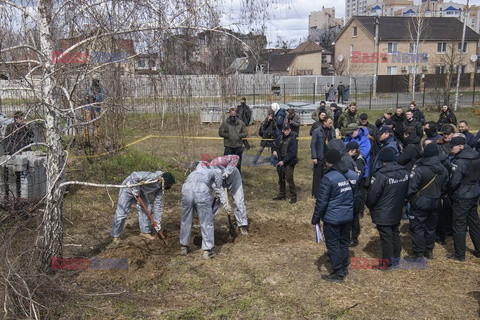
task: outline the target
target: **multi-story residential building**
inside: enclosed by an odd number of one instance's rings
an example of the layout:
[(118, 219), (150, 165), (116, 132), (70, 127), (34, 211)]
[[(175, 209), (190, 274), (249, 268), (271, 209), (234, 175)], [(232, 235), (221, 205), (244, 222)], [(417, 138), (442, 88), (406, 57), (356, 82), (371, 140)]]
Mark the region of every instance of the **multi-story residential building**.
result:
[(322, 11), (314, 11), (310, 13), (309, 18), (309, 29), (324, 29), (329, 27), (333, 27), (338, 25), (343, 26), (344, 22), (343, 18), (336, 18), (335, 13), (335, 7), (329, 8), (322, 7)]
[[(480, 35), (467, 26), (465, 37), (466, 43), (462, 50), (461, 43), (463, 24), (458, 18), (425, 17), (424, 22), (426, 27), (420, 35), (420, 42), (416, 51), (416, 35), (410, 31), (415, 23), (415, 17), (391, 17), (355, 16), (349, 21), (336, 40), (335, 51), (336, 59), (341, 62), (337, 64), (337, 72), (350, 75), (373, 75), (378, 59), (378, 75), (387, 75), (417, 73), (417, 74), (446, 73), (456, 68), (461, 55), (461, 73), (474, 73), (476, 56)], [(375, 37), (376, 19), (378, 19), (378, 56), (375, 51)]]
[(315, 11), (310, 13), (309, 18), (309, 32), (308, 41), (320, 43), (324, 48), (329, 49), (333, 48), (331, 44), (343, 27), (344, 23), (343, 18), (335, 18), (335, 8), (328, 8), (322, 7), (322, 11)]
[(367, 11), (368, 0), (345, 0), (345, 21), (349, 21), (353, 16), (358, 15), (366, 15), (367, 13), (366, 9)]

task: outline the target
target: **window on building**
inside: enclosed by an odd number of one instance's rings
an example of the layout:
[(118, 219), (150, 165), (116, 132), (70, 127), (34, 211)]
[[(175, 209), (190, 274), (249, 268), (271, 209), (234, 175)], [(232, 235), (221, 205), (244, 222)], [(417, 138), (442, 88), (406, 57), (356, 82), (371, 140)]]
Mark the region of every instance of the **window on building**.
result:
[(149, 68), (154, 68), (156, 64), (155, 61), (156, 60), (149, 60), (148, 62)]
[(353, 28), (353, 37), (357, 37), (357, 28), (355, 25)]
[(145, 60), (138, 60), (137, 65), (139, 66), (137, 67), (144, 68), (146, 64), (145, 65)]
[(466, 65), (462, 65), (461, 68), (460, 73), (463, 74), (465, 73), (466, 69)]
[(416, 71), (416, 67), (414, 66), (408, 66), (408, 73), (412, 74), (415, 73), (419, 73), (417, 72)]
[(415, 53), (416, 49), (415, 51), (416, 46), (415, 43), (411, 42), (410, 44), (409, 42), (409, 53)]
[(388, 42), (388, 53), (393, 54), (391, 53), (396, 53), (397, 51), (398, 43), (396, 42)]
[(297, 76), (310, 75), (314, 74), (313, 73), (313, 70), (297, 70), (296, 73)]
[(437, 53), (445, 53), (447, 48), (447, 43), (445, 42), (438, 42), (437, 45)]
[[(463, 53), (466, 53), (467, 51), (467, 47), (468, 43), (466, 42), (464, 42)], [(460, 51), (461, 51), (462, 44), (460, 41), (457, 46), (459, 52)]]
[(445, 66), (436, 66), (435, 69), (435, 73), (438, 74), (445, 74), (446, 68)]
[(387, 75), (396, 75), (397, 73), (397, 67), (395, 66), (389, 66), (391, 67), (387, 67)]

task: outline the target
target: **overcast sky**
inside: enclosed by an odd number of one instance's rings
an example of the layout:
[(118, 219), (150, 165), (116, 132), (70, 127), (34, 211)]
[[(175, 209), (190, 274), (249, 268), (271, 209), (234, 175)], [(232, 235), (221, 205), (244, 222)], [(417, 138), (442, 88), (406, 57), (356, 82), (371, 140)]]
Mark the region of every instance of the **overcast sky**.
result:
[[(336, 17), (345, 17), (345, 0), (330, 1), (324, 0), (291, 0), (289, 5), (281, 5), (280, 7), (273, 11), (271, 20), (267, 25), (266, 35), (269, 42), (268, 47), (274, 47), (277, 40), (277, 36), (281, 36), (288, 41), (295, 41), (297, 45), (300, 39), (305, 40), (308, 35), (308, 18), (311, 11), (322, 11), (322, 6), (329, 7), (334, 5), (336, 12)], [(480, 5), (480, 0), (470, 0), (470, 4)], [(462, 3), (466, 4), (467, 0), (455, 0), (454, 2)]]

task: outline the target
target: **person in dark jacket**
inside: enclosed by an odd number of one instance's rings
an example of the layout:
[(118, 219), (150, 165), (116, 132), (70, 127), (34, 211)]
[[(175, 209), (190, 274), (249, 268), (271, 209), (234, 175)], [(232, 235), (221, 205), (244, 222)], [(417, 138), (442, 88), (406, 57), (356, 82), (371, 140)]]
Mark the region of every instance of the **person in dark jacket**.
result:
[(325, 120), (327, 116), (327, 115), (324, 111), (320, 111), (318, 115), (319, 120), (313, 123), (310, 129), (310, 136), (312, 136), (314, 130), (322, 125)]
[(435, 143), (430, 143), (426, 145), (421, 157), (415, 164), (411, 172), (407, 197), (411, 204), (410, 222), (409, 222), (412, 241), (413, 254), (409, 257), (415, 260), (425, 257), (429, 259), (433, 259), (433, 251), (435, 244), (435, 234), (439, 211), (441, 208), (441, 195), (447, 191), (448, 177), (448, 171), (441, 163), (439, 157), (439, 148)]
[(371, 151), (372, 145), (371, 147), (371, 142), (368, 137), (368, 132), (366, 127), (360, 127), (356, 124), (349, 124), (346, 131), (347, 135), (345, 139), (345, 143), (347, 144), (351, 141), (355, 141), (359, 144), (359, 149), (366, 163), (364, 173), (361, 177), (366, 178), (370, 175), (370, 159)]
[(429, 121), (425, 124), (424, 129), (424, 131), (426, 135), (425, 141), (429, 140), (436, 143), (441, 137), (438, 131), (437, 123), (434, 121)]
[(407, 171), (410, 172), (418, 156), (422, 152), (421, 147), (420, 138), (417, 136), (415, 128), (411, 127), (408, 127), (404, 130), (403, 149), (397, 159), (397, 163), (406, 167)]
[(400, 142), (403, 137), (403, 133), (404, 123), (406, 119), (405, 114), (402, 107), (397, 107), (395, 113), (391, 118), (391, 119), (393, 123), (393, 127), (392, 129), (394, 133), (396, 139)]
[(393, 112), (389, 109), (387, 109), (386, 111), (385, 109), (384, 115), (376, 120), (375, 123), (376, 128), (378, 129), (385, 124), (385, 120), (389, 119), (391, 120)]
[(238, 105), (236, 109), (238, 118), (244, 122), (246, 126), (250, 125), (252, 116), (252, 111), (250, 107), (246, 104), (246, 98), (242, 97), (240, 101), (240, 105)]
[(353, 219), (354, 203), (357, 191), (356, 188), (358, 175), (355, 172), (348, 170), (341, 160), (341, 155), (338, 150), (332, 149), (327, 152), (326, 157), (326, 164), (329, 169), (324, 176), (321, 182), (317, 197), (314, 211), (311, 222), (314, 225), (319, 224), (321, 219), (323, 222), (323, 228), (327, 250), (332, 263), (332, 273), (328, 275), (322, 275), (322, 280), (342, 282), (348, 271), (349, 259), (348, 247), (350, 242), (350, 235), (351, 223)]
[(418, 109), (415, 101), (412, 101), (409, 106), (409, 110), (413, 112), (413, 116), (414, 120), (419, 122), (423, 126), (425, 123), (425, 118), (423, 112)]
[(293, 133), (294, 132), (297, 136), (299, 135), (300, 125), (300, 117), (293, 107), (288, 107), (286, 116), (284, 120), (284, 125), (287, 124), (289, 125)]
[(286, 113), (285, 109), (281, 108), (279, 104), (275, 102), (271, 104), (271, 108), (274, 112), (274, 116), (276, 120), (277, 125), (277, 129), (276, 133), (277, 137), (281, 135), (282, 134), (282, 130)]
[(394, 261), (399, 259), (401, 250), (401, 246), (399, 234), (399, 226), (402, 215), (402, 209), (408, 186), (408, 173), (403, 166), (396, 163), (394, 150), (390, 147), (385, 147), (379, 151), (377, 158), (381, 166), (373, 175), (370, 186), (368, 190), (366, 204), (370, 211), (373, 223), (376, 225), (379, 232), (382, 246), (382, 261), (381, 265), (383, 270), (396, 267)]
[(277, 126), (276, 121), (273, 110), (270, 109), (266, 118), (262, 123), (259, 129), (259, 135), (264, 139), (269, 139), (267, 140), (261, 140), (260, 147), (258, 151), (253, 160), (253, 165), (256, 165), (265, 147), (272, 148), (274, 139), (277, 137), (276, 132)]
[(452, 163), (452, 171), (448, 189), (452, 200), (453, 216), (453, 236), (455, 253), (447, 255), (447, 258), (461, 261), (465, 260), (467, 226), (475, 250), (474, 255), (480, 258), (480, 222), (477, 210), (477, 202), (480, 196), (480, 185), (479, 180), (480, 168), (474, 168), (474, 163), (478, 162), (479, 155), (466, 144), (466, 139), (460, 136), (452, 137), (450, 144), (451, 152), (454, 156)]
[(334, 134), (333, 125), (333, 121), (331, 117), (327, 117), (321, 126), (317, 128), (313, 131), (311, 142), (311, 154), (313, 165), (312, 193), (312, 196), (316, 196), (321, 179), (322, 181), (324, 166), (325, 168), (325, 157), (327, 150), (327, 143), (331, 140), (335, 139)]
[[(20, 111), (14, 112), (14, 122), (8, 124), (5, 130), (5, 138), (3, 142), (6, 155), (11, 155), (23, 148), (27, 146), (33, 142), (34, 133), (30, 125), (26, 124), (24, 117), (24, 113)], [(28, 151), (32, 149), (28, 148), (22, 151)]]
[(224, 138), (224, 155), (235, 155), (239, 156), (239, 160), (237, 168), (241, 174), (241, 170), (243, 138), (247, 137), (248, 133), (247, 129), (245, 125), (237, 116), (236, 112), (236, 108), (230, 108), (229, 116), (225, 122), (223, 122), (219, 128), (219, 136)]
[(335, 103), (331, 103), (330, 105), (330, 109), (333, 113), (333, 122), (334, 128), (338, 128), (338, 120), (341, 114), (343, 113), (342, 108), (341, 108)]
[(465, 138), (466, 138), (466, 142), (471, 148), (475, 149), (477, 144), (475, 140), (475, 136), (471, 133), (468, 130), (468, 122), (465, 120), (463, 120), (458, 122), (458, 129), (460, 133), (464, 134)]
[[(250, 107), (246, 104), (246, 98), (242, 97), (240, 101), (240, 105), (237, 106), (236, 110), (238, 118), (248, 127), (250, 125), (252, 117), (252, 111)], [(243, 140), (244, 145), (247, 150), (250, 149), (250, 145), (248, 141), (247, 139)]]
[[(378, 130), (379, 149), (378, 153), (383, 149), (384, 148), (389, 147), (393, 149), (394, 150), (395, 160), (396, 161), (399, 153), (397, 143), (395, 140), (393, 132), (391, 128), (387, 126), (383, 126)], [(377, 156), (371, 167), (372, 171), (371, 169), (372, 174), (381, 167), (381, 163), (378, 160), (378, 154), (377, 155)]]
[[(416, 131), (417, 136), (421, 139), (423, 136), (423, 131), (422, 124), (419, 122), (415, 120), (414, 121), (413, 112), (410, 110), (409, 110), (405, 112), (405, 117), (406, 119), (404, 123), (403, 131), (404, 131), (409, 127), (414, 127)], [(403, 134), (402, 136), (400, 141), (403, 141)]]
[(439, 128), (442, 128), (443, 125), (448, 124), (453, 124), (455, 127), (457, 124), (457, 120), (455, 115), (448, 105), (446, 105), (446, 104), (442, 106), (441, 112), (439, 116), (439, 120), (437, 122)]
[(360, 126), (364, 127), (368, 129), (368, 135), (372, 136), (370, 137), (375, 137), (376, 135), (377, 127), (368, 122), (368, 115), (365, 113), (364, 113), (359, 116), (359, 120), (358, 122), (359, 126)]
[(282, 131), (282, 135), (276, 138), (273, 148), (273, 156), (278, 158), (277, 171), (279, 179), (279, 194), (272, 200), (282, 200), (286, 199), (286, 182), (288, 182), (290, 194), (290, 203), (292, 204), (296, 203), (297, 199), (296, 187), (294, 180), (294, 169), (297, 162), (298, 145), (296, 133), (293, 133), (289, 125), (285, 124)]
[(340, 81), (339, 85), (337, 86), (338, 96), (338, 103), (344, 103), (344, 96), (345, 88), (344, 84)]
[(358, 169), (355, 162), (352, 158), (347, 152), (345, 144), (343, 140), (339, 139), (334, 139), (330, 141), (329, 141), (327, 145), (327, 150), (335, 149), (339, 151), (342, 157), (342, 161), (345, 166), (350, 170), (351, 170), (357, 173)]
[(354, 217), (352, 225), (351, 238), (350, 247), (356, 247), (359, 243), (358, 238), (360, 234), (360, 219), (363, 215), (365, 204), (365, 176), (364, 178), (366, 164), (361, 152), (359, 148), (359, 144), (355, 141), (351, 141), (346, 144), (347, 153), (350, 155), (355, 162), (358, 169), (357, 173), (359, 177), (357, 181), (357, 196), (354, 203)]
[[(442, 200), (442, 206), (440, 211), (438, 220), (437, 225), (436, 235), (437, 237), (436, 241), (443, 245), (446, 245), (446, 235), (453, 235), (452, 224), (452, 202), (449, 195), (445, 194)], [(442, 137), (435, 142), (439, 147), (439, 158), (443, 163), (447, 170), (451, 171), (450, 156), (450, 146), (449, 144), (455, 133), (455, 126), (447, 124), (441, 128), (442, 133)]]
[(442, 153), (448, 155), (450, 154), (450, 147), (448, 143), (449, 143), (455, 133), (455, 127), (452, 125), (446, 124), (441, 127), (442, 137), (438, 140), (435, 142), (441, 147), (440, 151), (441, 155)]
[(480, 129), (475, 136), (476, 147), (476, 151), (480, 154)]

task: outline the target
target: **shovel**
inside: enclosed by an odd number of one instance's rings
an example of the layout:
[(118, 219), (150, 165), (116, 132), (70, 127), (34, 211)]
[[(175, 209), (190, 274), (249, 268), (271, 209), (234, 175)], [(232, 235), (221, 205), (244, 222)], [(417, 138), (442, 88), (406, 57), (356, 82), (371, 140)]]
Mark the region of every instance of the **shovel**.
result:
[[(232, 220), (231, 216), (227, 211), (227, 215), (229, 224), (229, 233), (232, 238), (234, 238), (236, 235), (235, 228), (232, 222)], [(225, 188), (225, 193), (227, 206), (231, 207), (229, 204), (229, 200), (227, 188)]]
[(167, 244), (166, 239), (161, 229), (158, 225), (149, 211), (147, 207), (141, 198), (140, 195), (135, 195), (135, 197), (147, 215), (155, 229), (158, 235), (162, 241), (166, 244)]

